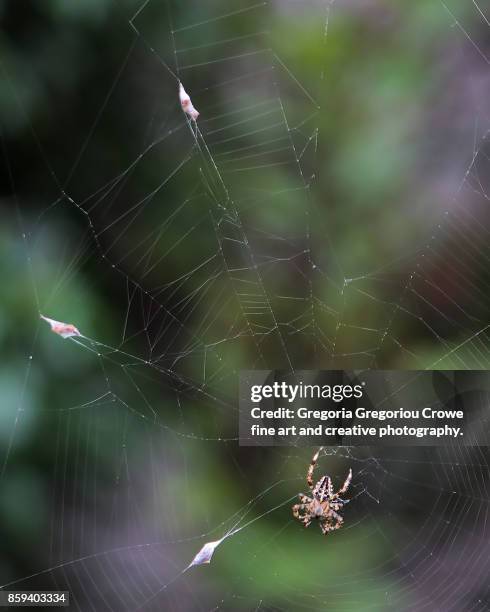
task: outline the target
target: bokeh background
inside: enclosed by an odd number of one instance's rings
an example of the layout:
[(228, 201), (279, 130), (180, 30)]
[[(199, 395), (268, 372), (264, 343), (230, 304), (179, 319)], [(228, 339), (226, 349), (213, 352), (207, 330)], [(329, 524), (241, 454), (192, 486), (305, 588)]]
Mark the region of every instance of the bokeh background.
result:
[[(353, 468), (355, 502), (345, 511), (345, 528), (327, 538), (292, 521), (289, 499), (302, 489), (312, 448), (239, 448), (237, 440), (237, 382), (239, 369), (282, 368), (488, 369), (489, 360), (489, 190), (490, 8), (486, 3), (357, 1), (183, 2), (90, 0), (38, 2), (0, 2), (0, 106), (2, 130), (0, 257), (0, 584), (5, 588), (70, 590), (73, 609), (82, 610), (393, 610), (488, 610), (488, 449), (326, 448), (319, 465), (340, 484), (349, 466)], [(211, 564), (181, 573), (206, 541), (220, 539), (233, 525), (244, 528), (221, 543)], [(79, 343), (52, 335), (39, 314), (75, 324), (85, 336)], [(177, 81), (181, 79), (201, 114), (196, 128), (178, 108)]]

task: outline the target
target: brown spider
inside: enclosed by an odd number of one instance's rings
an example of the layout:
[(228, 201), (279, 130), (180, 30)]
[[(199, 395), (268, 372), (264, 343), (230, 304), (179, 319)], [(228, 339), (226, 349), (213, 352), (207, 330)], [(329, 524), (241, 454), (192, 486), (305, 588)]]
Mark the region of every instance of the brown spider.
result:
[(299, 494), (300, 503), (293, 506), (292, 509), (294, 517), (304, 524), (305, 528), (309, 526), (313, 519), (317, 519), (324, 535), (331, 531), (341, 528), (344, 520), (339, 513), (342, 509), (350, 500), (344, 500), (340, 496), (346, 492), (350, 484), (352, 477), (352, 470), (350, 469), (342, 488), (336, 493), (333, 492), (333, 487), (331, 478), (327, 475), (323, 476), (313, 487), (313, 474), (319, 454), (322, 449), (320, 448), (315, 454), (312, 459), (307, 474), (307, 483), (312, 492), (311, 498), (304, 494)]

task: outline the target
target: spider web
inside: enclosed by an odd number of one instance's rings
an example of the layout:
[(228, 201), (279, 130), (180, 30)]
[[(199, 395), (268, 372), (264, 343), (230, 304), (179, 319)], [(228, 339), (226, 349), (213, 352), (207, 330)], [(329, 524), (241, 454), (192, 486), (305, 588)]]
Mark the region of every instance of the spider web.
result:
[[(5, 172), (22, 230), (8, 224), (6, 243), (22, 252), (12, 267), (22, 300), (29, 304), (29, 318), (7, 323), (14, 364), (4, 379), (12, 398), (2, 420), (1, 498), (16, 495), (25, 449), (46, 446), (44, 482), (36, 487), (23, 471), (20, 496), (43, 501), (45, 532), (25, 547), (37, 555), (28, 563), (11, 543), (1, 557), (1, 588), (69, 589), (75, 610), (195, 609), (357, 609), (488, 610), (488, 454), (486, 448), (325, 448), (317, 469), (330, 471), (338, 487), (352, 466), (354, 502), (344, 510), (345, 527), (326, 539), (294, 522), (289, 508), (303, 487), (310, 452), (299, 448), (237, 448), (237, 386), (239, 370), (328, 368), (489, 369), (488, 264), (489, 136), (488, 95), (488, 9), (477, 3), (458, 9), (456, 3), (426, 2), (427, 31), (414, 40), (410, 9), (374, 3), (201, 3), (186, 7), (151, 0), (119, 6), (105, 21), (119, 35), (103, 54), (103, 97), (86, 90), (91, 120), (74, 130), (72, 117), (47, 113), (46, 125), (33, 122), (23, 83), (6, 60), (5, 83), (20, 119), (30, 129), (29, 159), (35, 159), (35, 190), (23, 183), (18, 150), (11, 150), (7, 126), (4, 141)], [(428, 61), (436, 82), (419, 99), (389, 86), (399, 70), (416, 73)], [(76, 324), (84, 336), (65, 341), (49, 334), (39, 314)], [(177, 91), (181, 79), (201, 116), (195, 125), (179, 109)], [(188, 566), (205, 542), (222, 540), (209, 567)], [(379, 40), (402, 51), (402, 67), (382, 61), (371, 65), (366, 57), (386, 52)], [(339, 41), (344, 28), (358, 29), (357, 52), (351, 57)], [(386, 192), (377, 160), (402, 185)], [(443, 85), (455, 78), (462, 93), (446, 100)], [(49, 133), (60, 130), (54, 151), (45, 146)], [(304, 47), (315, 49), (314, 62), (300, 55)]]

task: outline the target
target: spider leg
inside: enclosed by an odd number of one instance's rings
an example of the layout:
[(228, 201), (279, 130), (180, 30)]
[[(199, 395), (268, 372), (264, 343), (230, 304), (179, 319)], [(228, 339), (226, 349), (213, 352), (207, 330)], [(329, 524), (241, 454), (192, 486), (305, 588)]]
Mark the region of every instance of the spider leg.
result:
[(327, 520), (323, 520), (321, 521), (320, 522), (320, 527), (322, 531), (323, 535), (327, 535), (329, 531), (333, 530), (333, 527), (331, 521)]
[(343, 517), (338, 514), (335, 510), (331, 509), (330, 511), (333, 518), (334, 518), (338, 521), (337, 522), (332, 528), (333, 529), (337, 529), (341, 528), (344, 521)]
[(323, 447), (320, 447), (316, 453), (314, 454), (309, 467), (308, 469), (306, 481), (310, 489), (313, 489), (313, 475), (315, 467), (319, 454)]
[(334, 497), (329, 503), (330, 507), (334, 510), (338, 512), (338, 511), (342, 510), (343, 506), (347, 504), (350, 500), (345, 500), (338, 498)]
[(302, 503), (298, 504), (294, 504), (292, 508), (293, 516), (299, 520), (303, 522), (308, 517), (307, 510), (307, 505)]
[(292, 508), (293, 516), (303, 523), (306, 528), (310, 525), (311, 521), (310, 515), (306, 512), (307, 508), (305, 504), (295, 504)]
[(324, 535), (326, 535), (330, 532), (339, 529), (342, 525), (338, 523), (335, 523), (335, 524), (330, 521), (325, 521), (327, 522), (320, 523), (320, 526)]
[(303, 504), (307, 504), (312, 502), (313, 500), (309, 497), (306, 495), (301, 493), (301, 494), (298, 495), (299, 498), (302, 503)]
[(349, 472), (344, 483), (342, 487), (338, 492), (337, 495), (341, 495), (346, 492), (350, 485), (350, 483), (352, 479), (352, 469), (349, 469)]
[(302, 510), (306, 507), (305, 506), (304, 504), (296, 504), (292, 506), (292, 508), (293, 516), (299, 520), (303, 520), (304, 516), (303, 518), (300, 514), (300, 510)]

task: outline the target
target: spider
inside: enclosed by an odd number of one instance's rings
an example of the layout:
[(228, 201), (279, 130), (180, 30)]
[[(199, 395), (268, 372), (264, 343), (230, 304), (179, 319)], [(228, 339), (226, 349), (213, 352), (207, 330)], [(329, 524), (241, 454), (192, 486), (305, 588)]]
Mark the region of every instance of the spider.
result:
[(341, 528), (343, 524), (344, 519), (339, 513), (350, 500), (345, 500), (340, 497), (348, 490), (352, 477), (352, 472), (351, 468), (342, 487), (337, 493), (334, 493), (331, 477), (327, 475), (322, 476), (318, 482), (313, 486), (313, 474), (319, 454), (322, 449), (320, 448), (314, 455), (309, 466), (306, 479), (308, 485), (312, 492), (312, 498), (302, 493), (298, 495), (301, 503), (293, 505), (292, 509), (294, 517), (304, 524), (305, 528), (309, 526), (313, 519), (317, 519), (324, 535), (331, 531)]

